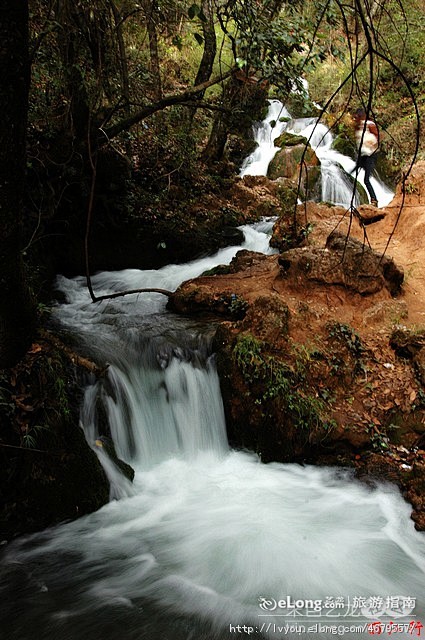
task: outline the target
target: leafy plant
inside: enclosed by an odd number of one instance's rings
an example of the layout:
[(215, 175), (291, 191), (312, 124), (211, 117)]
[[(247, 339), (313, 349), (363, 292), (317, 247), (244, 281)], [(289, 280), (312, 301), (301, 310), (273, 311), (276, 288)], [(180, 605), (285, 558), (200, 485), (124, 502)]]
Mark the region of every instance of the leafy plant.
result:
[[(362, 357), (365, 352), (361, 339), (355, 330), (346, 323), (332, 322), (327, 325), (330, 339), (346, 349), (353, 362), (352, 373), (354, 377), (361, 373), (366, 375), (367, 371), (364, 363)], [(332, 368), (336, 374), (342, 370), (346, 369), (347, 363), (339, 350), (331, 355)]]
[(231, 315), (237, 319), (241, 319), (245, 316), (248, 306), (248, 302), (242, 297), (241, 297), (236, 294), (232, 294), (230, 303), (229, 307), (229, 311)]
[(271, 401), (280, 400), (288, 414), (292, 419), (296, 428), (307, 430), (326, 428), (332, 426), (323, 418), (326, 405), (323, 399), (310, 395), (302, 385), (302, 377), (290, 367), (276, 357), (263, 352), (264, 346), (262, 342), (250, 334), (239, 335), (233, 353), (234, 360), (240, 369), (246, 383), (252, 387), (258, 385), (256, 390), (257, 396), (255, 403), (261, 405)]
[(23, 435), (21, 439), (21, 443), (22, 447), (27, 448), (34, 449), (38, 447), (37, 441), (37, 437), (44, 431), (49, 431), (49, 427), (45, 425), (34, 425), (26, 431)]

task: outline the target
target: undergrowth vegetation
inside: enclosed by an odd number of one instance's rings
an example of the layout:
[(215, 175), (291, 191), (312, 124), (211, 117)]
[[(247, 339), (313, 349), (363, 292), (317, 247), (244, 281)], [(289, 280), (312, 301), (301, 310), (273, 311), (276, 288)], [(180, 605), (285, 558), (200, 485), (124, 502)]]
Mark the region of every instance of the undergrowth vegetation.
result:
[(295, 429), (304, 431), (307, 438), (309, 433), (320, 430), (326, 430), (332, 427), (332, 422), (325, 416), (329, 413), (327, 404), (325, 400), (310, 392), (305, 368), (297, 360), (294, 366), (288, 365), (280, 358), (271, 354), (264, 347), (261, 341), (250, 334), (239, 334), (233, 352), (234, 360), (250, 390), (250, 394), (255, 396), (255, 404), (262, 406), (266, 416), (271, 414), (269, 403), (275, 404), (282, 411), (282, 415), (294, 425)]

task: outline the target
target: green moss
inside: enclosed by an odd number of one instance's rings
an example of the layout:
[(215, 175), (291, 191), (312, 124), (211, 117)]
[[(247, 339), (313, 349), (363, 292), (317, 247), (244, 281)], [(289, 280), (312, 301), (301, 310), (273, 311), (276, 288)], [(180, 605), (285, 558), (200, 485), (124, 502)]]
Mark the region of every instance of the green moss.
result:
[(304, 136), (292, 134), (284, 132), (275, 140), (275, 146), (280, 147), (278, 148), (297, 146), (295, 145), (301, 144), (306, 145), (308, 142)]
[(292, 183), (288, 185), (280, 184), (277, 190), (277, 195), (282, 211), (284, 214), (288, 213), (293, 214), (296, 205), (298, 196), (297, 189)]
[(356, 156), (356, 149), (353, 141), (349, 138), (343, 135), (338, 135), (334, 140), (332, 144), (332, 148), (342, 154), (350, 157), (355, 158)]
[(241, 372), (245, 382), (249, 385), (256, 395), (255, 403), (262, 405), (279, 400), (296, 429), (310, 430), (322, 428), (326, 428), (327, 423), (323, 418), (326, 403), (321, 399), (312, 395), (303, 387), (301, 376), (293, 369), (276, 357), (267, 353), (262, 342), (250, 334), (239, 334), (233, 352), (234, 360)]
[(205, 271), (201, 274), (201, 277), (220, 275), (225, 275), (229, 273), (230, 273), (230, 266), (228, 265), (216, 265), (218, 266), (212, 268)]

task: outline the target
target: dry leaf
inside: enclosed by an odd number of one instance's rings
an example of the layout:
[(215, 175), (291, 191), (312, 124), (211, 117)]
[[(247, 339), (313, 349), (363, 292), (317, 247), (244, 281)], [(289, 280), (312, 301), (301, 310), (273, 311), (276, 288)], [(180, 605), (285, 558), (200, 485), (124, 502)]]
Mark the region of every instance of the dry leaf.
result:
[(31, 347), (28, 352), (29, 353), (34, 354), (32, 353), (37, 353), (43, 350), (41, 345), (37, 343), (33, 343)]

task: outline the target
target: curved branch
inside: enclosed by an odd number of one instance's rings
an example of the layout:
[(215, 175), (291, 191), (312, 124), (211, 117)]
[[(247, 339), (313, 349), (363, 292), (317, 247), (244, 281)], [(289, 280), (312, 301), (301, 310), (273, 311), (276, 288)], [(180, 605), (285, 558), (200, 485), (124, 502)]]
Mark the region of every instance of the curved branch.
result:
[(223, 81), (231, 75), (232, 69), (226, 73), (193, 87), (189, 88), (181, 93), (165, 96), (160, 100), (153, 104), (147, 105), (137, 112), (132, 114), (107, 128), (102, 132), (102, 136), (100, 140), (100, 145), (104, 140), (104, 135), (109, 140), (115, 137), (121, 133), (128, 130), (133, 126), (153, 114), (166, 108), (177, 104), (181, 104), (205, 91), (208, 88)]
[(92, 297), (92, 302), (97, 302), (109, 299), (112, 299), (132, 294), (147, 293), (156, 293), (164, 295), (170, 297), (174, 293), (171, 291), (159, 288), (141, 288), (139, 289), (127, 290), (111, 294), (107, 294), (100, 296), (96, 296)]

